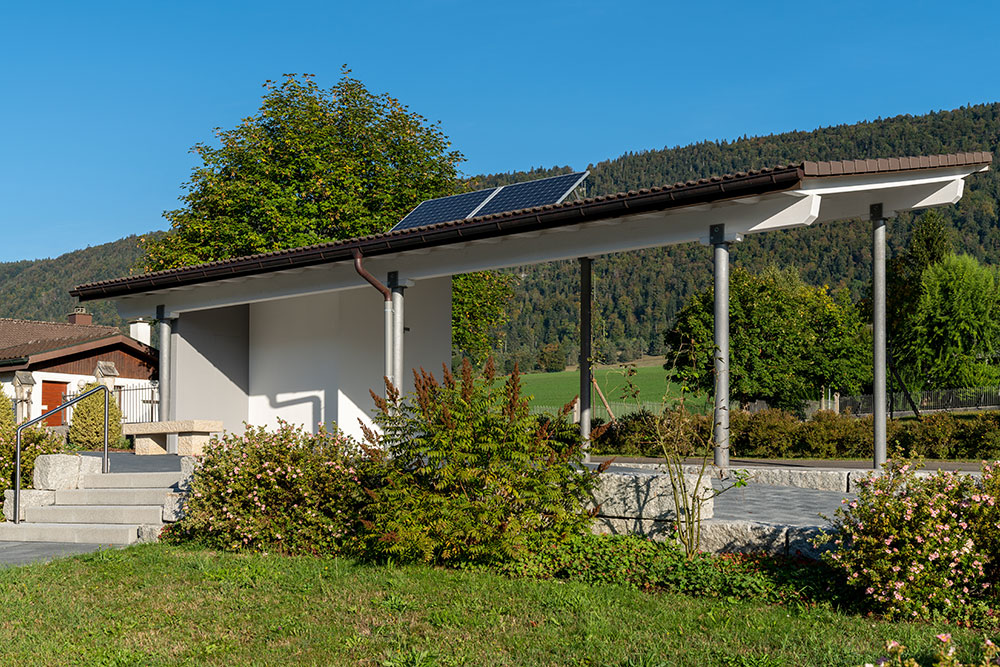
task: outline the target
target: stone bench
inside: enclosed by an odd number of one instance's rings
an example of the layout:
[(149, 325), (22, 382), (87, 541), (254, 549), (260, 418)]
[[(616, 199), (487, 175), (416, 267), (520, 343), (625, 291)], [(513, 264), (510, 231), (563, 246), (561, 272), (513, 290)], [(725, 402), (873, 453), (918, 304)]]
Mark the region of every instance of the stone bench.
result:
[[(123, 424), (123, 434), (134, 436), (135, 455), (161, 455), (170, 453), (185, 456), (199, 456), (203, 454), (204, 447), (209, 441), (212, 434), (223, 432), (223, 425), (222, 421), (206, 420), (174, 420), (158, 422)], [(168, 451), (167, 435), (177, 434), (176, 451)]]

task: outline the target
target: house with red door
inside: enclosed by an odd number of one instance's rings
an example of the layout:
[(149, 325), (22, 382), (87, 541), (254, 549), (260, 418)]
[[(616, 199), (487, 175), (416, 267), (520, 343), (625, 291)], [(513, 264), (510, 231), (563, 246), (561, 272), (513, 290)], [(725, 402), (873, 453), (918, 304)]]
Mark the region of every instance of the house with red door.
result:
[[(87, 383), (102, 380), (114, 388), (125, 417), (126, 421), (150, 421), (156, 418), (156, 402), (155, 386), (158, 370), (158, 353), (150, 344), (150, 327), (148, 322), (137, 321), (131, 325), (130, 336), (122, 334), (118, 328), (93, 324), (91, 315), (79, 307), (64, 323), (0, 318), (0, 388), (14, 400), (18, 422), (37, 417), (65, 402), (66, 395), (72, 396)], [(46, 419), (46, 426), (60, 426), (66, 423), (67, 415), (59, 414)]]

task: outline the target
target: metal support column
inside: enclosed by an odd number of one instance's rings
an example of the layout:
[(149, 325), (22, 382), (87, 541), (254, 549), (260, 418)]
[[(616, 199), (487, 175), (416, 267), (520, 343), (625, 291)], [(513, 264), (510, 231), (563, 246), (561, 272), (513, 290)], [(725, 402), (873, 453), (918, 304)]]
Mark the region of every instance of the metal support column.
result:
[(580, 355), (579, 359), (580, 383), (579, 399), (580, 403), (580, 432), (585, 450), (585, 460), (589, 461), (590, 456), (589, 449), (592, 410), (591, 401), (591, 388), (592, 324), (591, 310), (592, 302), (592, 258), (582, 256), (579, 260), (580, 266)]
[(172, 337), (174, 320), (167, 317), (164, 306), (160, 305), (156, 310), (156, 317), (159, 323), (159, 398), (158, 413), (159, 421), (169, 421), (172, 417), (172, 388), (173, 380), (171, 371), (172, 359)]
[(887, 425), (886, 402), (886, 356), (887, 344), (886, 319), (886, 222), (883, 211), (883, 207), (881, 203), (871, 205), (870, 214), (873, 230), (873, 412), (874, 469), (878, 469), (886, 460), (886, 429)]
[(713, 247), (714, 261), (714, 306), (715, 378), (714, 435), (714, 465), (726, 470), (729, 465), (729, 432), (730, 428), (729, 379), (730, 356), (729, 351), (729, 244), (725, 239), (724, 224), (710, 226), (710, 242)]
[(404, 286), (399, 283), (394, 271), (389, 278), (389, 283), (392, 293), (392, 306), (393, 316), (392, 339), (393, 381), (401, 395), (404, 391), (405, 380), (404, 371)]

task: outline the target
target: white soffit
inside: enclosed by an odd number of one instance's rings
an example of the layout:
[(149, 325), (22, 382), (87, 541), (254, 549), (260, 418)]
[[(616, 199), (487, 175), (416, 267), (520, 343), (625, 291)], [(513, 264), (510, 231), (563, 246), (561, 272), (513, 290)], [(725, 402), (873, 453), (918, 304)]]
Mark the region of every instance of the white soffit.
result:
[[(397, 270), (401, 279), (420, 280), (480, 270), (503, 268), (691, 242), (708, 243), (710, 226), (723, 223), (727, 240), (738, 241), (743, 235), (846, 219), (867, 218), (871, 204), (881, 203), (887, 218), (898, 212), (957, 203), (963, 194), (964, 178), (986, 167), (943, 167), (904, 172), (803, 178), (797, 190), (622, 216), (485, 239), (466, 241), (365, 258), (365, 267), (378, 277)], [(255, 275), (253, 280), (234, 278), (116, 298), (123, 317), (146, 315), (158, 304), (165, 304), (170, 314), (279, 299), (367, 286), (355, 272), (351, 261), (345, 260), (303, 269), (298, 268)]]

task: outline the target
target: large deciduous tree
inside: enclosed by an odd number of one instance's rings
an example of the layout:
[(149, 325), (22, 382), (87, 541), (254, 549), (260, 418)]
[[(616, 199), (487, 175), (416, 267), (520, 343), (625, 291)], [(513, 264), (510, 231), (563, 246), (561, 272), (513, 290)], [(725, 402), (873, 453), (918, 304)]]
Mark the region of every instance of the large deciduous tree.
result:
[[(774, 407), (798, 409), (803, 401), (818, 395), (821, 387), (827, 386), (847, 392), (856, 392), (870, 377), (870, 352), (864, 339), (864, 326), (859, 313), (845, 293), (831, 294), (828, 288), (807, 286), (793, 269), (781, 270), (771, 267), (758, 274), (737, 268), (732, 273), (730, 284), (730, 386), (732, 398), (743, 403), (761, 398)], [(679, 313), (676, 324), (666, 335), (666, 343), (676, 356), (676, 373), (688, 386), (710, 392), (714, 390), (714, 362), (716, 351), (713, 333), (713, 289), (695, 295)]]
[(193, 172), (181, 208), (164, 213), (171, 225), (170, 234), (146, 242), (145, 269), (156, 270), (381, 232), (391, 227), (422, 200), (454, 192), (457, 184), (457, 166), (462, 159), (439, 128), (386, 94), (374, 95), (345, 69), (342, 77), (330, 90), (323, 90), (308, 76), (287, 75), (281, 83), (268, 81), (260, 110), (231, 130), (216, 129), (219, 146), (198, 143), (193, 149), (203, 161)]
[[(203, 161), (193, 171), (182, 200), (184, 207), (164, 213), (172, 228), (166, 235), (145, 239), (143, 269), (153, 271), (387, 231), (423, 200), (455, 193), (463, 187), (456, 169), (464, 157), (451, 146), (438, 124), (432, 124), (387, 94), (373, 94), (345, 68), (340, 80), (329, 90), (321, 89), (309, 75), (287, 75), (282, 82), (268, 81), (260, 110), (230, 130), (216, 129), (218, 145), (198, 144), (192, 149)], [(485, 357), (506, 317), (511, 280), (493, 273), (457, 277), (454, 283), (453, 328), (456, 348), (478, 360)]]
[(971, 256), (950, 254), (924, 270), (920, 284), (920, 296), (908, 321), (910, 330), (901, 353), (907, 366), (913, 369), (913, 376), (928, 386), (943, 388), (958, 388), (992, 385), (1000, 381), (1000, 367), (993, 358), (1000, 342), (1000, 290), (995, 269), (981, 265)]

